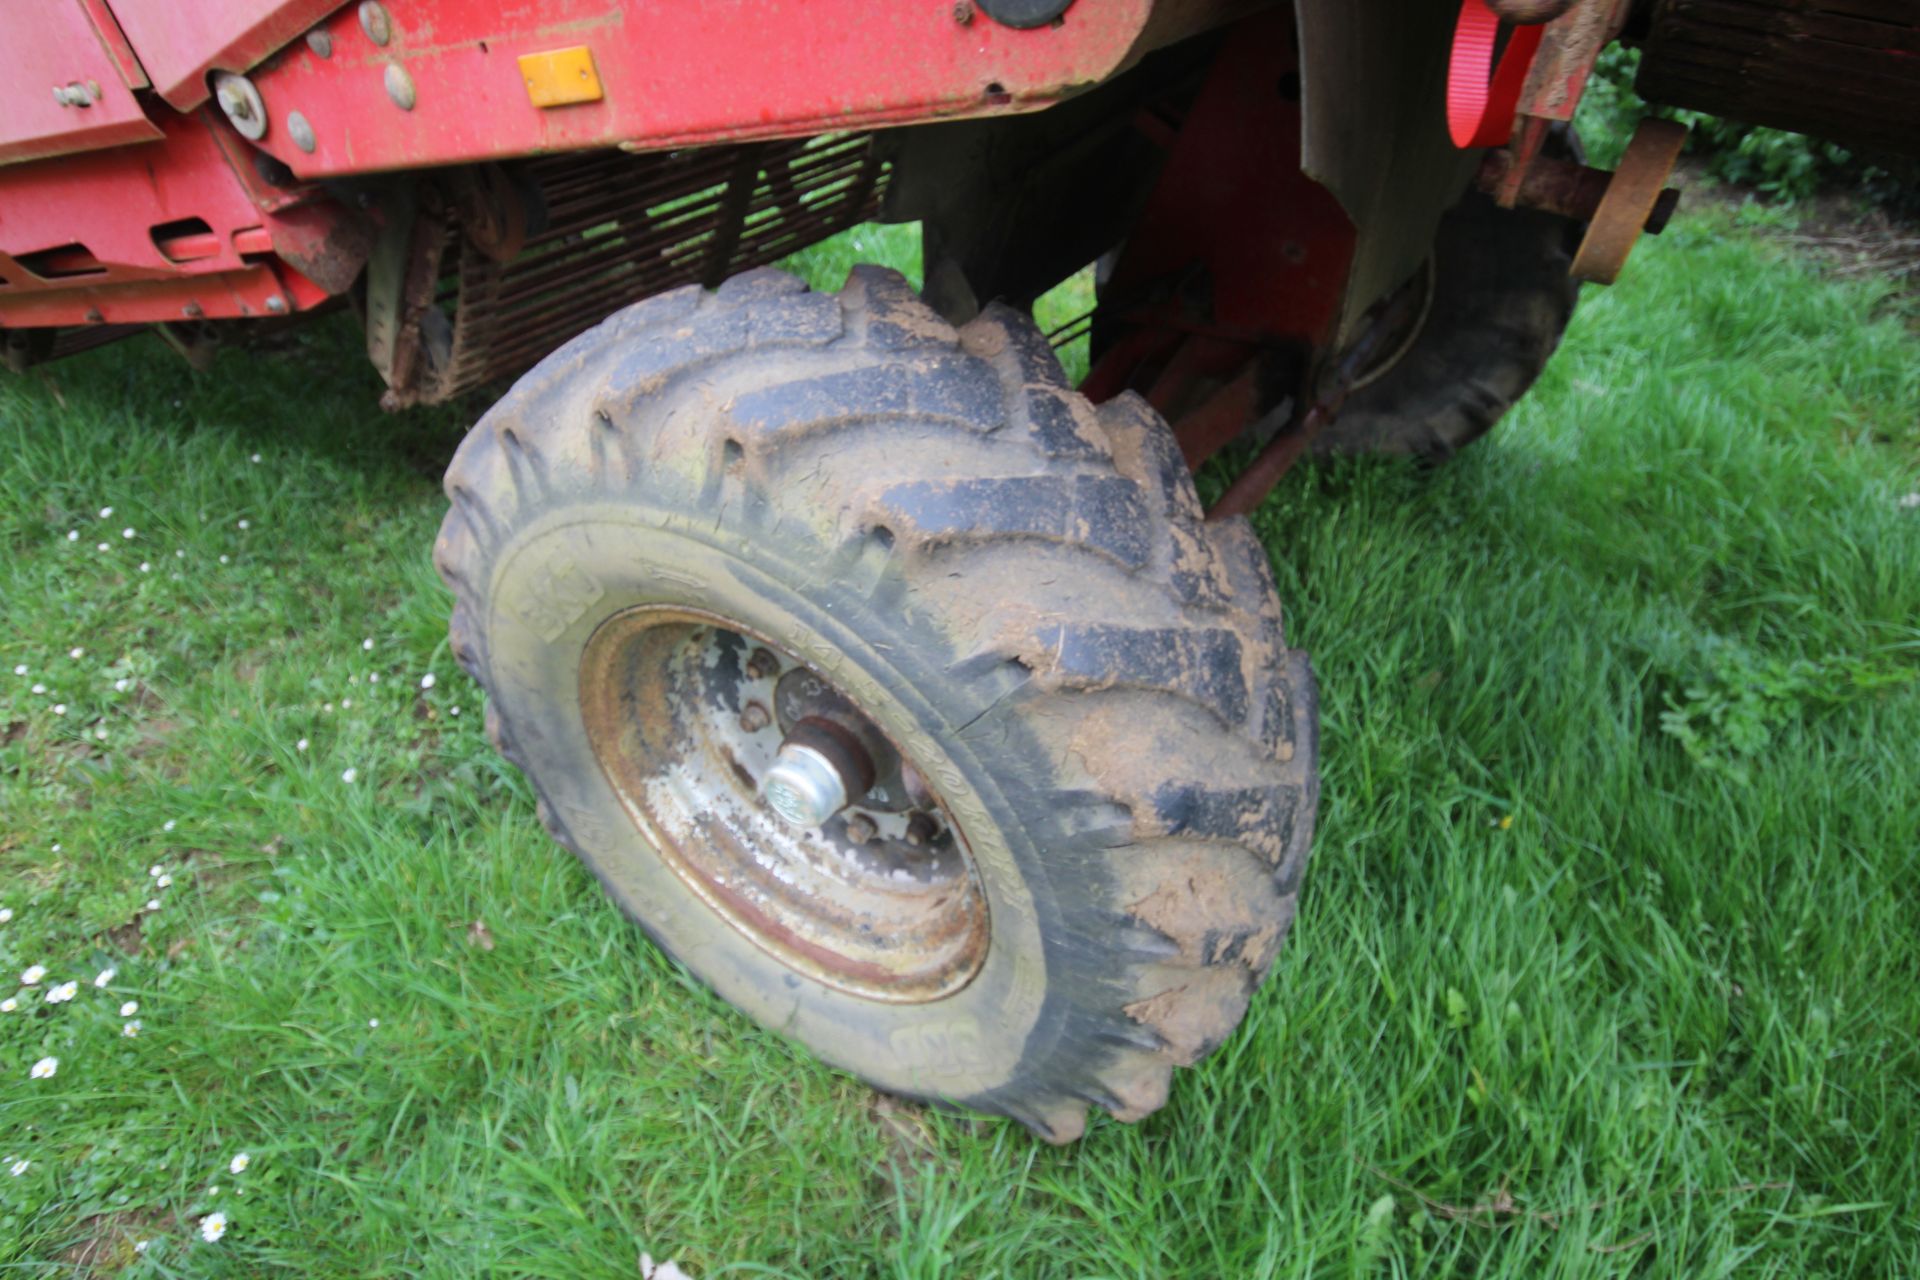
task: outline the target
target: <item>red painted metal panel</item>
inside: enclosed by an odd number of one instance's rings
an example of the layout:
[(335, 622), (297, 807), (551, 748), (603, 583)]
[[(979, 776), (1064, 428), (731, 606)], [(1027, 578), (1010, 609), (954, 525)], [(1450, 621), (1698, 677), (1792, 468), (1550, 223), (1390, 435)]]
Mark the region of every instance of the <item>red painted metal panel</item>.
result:
[(264, 213), (248, 196), (205, 119), (167, 115), (164, 142), (0, 168), (0, 326), (13, 328), (278, 314), (267, 300), (278, 294), (295, 311), (322, 301), (327, 294), (272, 256), (282, 242), (298, 247), (314, 244), (328, 205), (283, 215)]
[[(1021, 31), (999, 26), (968, 4), (863, 0), (710, 0), (646, 4), (593, 0), (391, 0), (388, 44), (375, 44), (350, 7), (327, 20), (332, 54), (323, 58), (299, 42), (254, 75), (272, 122), (262, 145), (303, 177), (332, 176), (627, 143), (638, 149), (760, 137), (793, 136), (943, 116), (1037, 107), (1112, 74), (1135, 51), (1153, 0), (1080, 0), (1057, 26)], [(587, 45), (604, 88), (602, 100), (544, 109), (533, 107), (517, 66), (519, 55)], [(286, 118), (297, 109), (311, 125), (317, 149), (305, 154), (290, 138)]]
[(151, 87), (150, 81), (105, 0), (80, 0), (105, 50), (120, 72), (123, 82), (131, 89), (142, 89)]
[(342, 0), (110, 0), (111, 8), (160, 95), (179, 111), (190, 112), (208, 99), (208, 75), (213, 70), (246, 71), (301, 34), (341, 4)]
[[(1163, 301), (1139, 309), (1161, 324), (1253, 345), (1283, 335), (1321, 349), (1330, 342), (1353, 256), (1355, 229), (1336, 199), (1300, 169), (1300, 106), (1278, 86), (1294, 64), (1291, 23), (1283, 13), (1252, 18), (1237, 27), (1184, 120), (1166, 166), (1103, 291), (1107, 299), (1163, 294)], [(1191, 281), (1197, 271), (1205, 277), (1205, 320), (1191, 314), (1191, 300), (1170, 287), (1173, 281)]]
[[(0, 111), (0, 164), (113, 146), (157, 138), (160, 131), (149, 122), (78, 0), (54, 0), (32, 5), (17, 3), (0, 6), (0, 85), (6, 93), (5, 109)], [(75, 87), (90, 100), (86, 105), (62, 105), (54, 92)]]
[[(201, 317), (218, 318), (263, 317), (274, 315), (274, 298), (284, 302), (295, 292), (282, 281), (278, 264), (262, 263), (235, 270), (106, 286), (68, 288), (61, 292), (32, 295), (18, 300), (9, 298), (1, 316), (9, 328), (51, 327), (90, 324), (106, 325), (172, 322)], [(318, 302), (326, 296), (309, 285), (304, 292)], [(0, 254), (0, 268), (12, 265)]]

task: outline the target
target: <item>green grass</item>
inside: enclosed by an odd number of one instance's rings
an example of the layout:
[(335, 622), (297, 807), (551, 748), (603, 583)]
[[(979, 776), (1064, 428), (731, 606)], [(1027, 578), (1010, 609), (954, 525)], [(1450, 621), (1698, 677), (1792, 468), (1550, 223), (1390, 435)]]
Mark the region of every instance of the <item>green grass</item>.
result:
[[(0, 1167), (0, 1259), (10, 1276), (65, 1276), (89, 1240), (104, 1274), (634, 1277), (642, 1248), (700, 1276), (1895, 1275), (1920, 1265), (1920, 513), (1897, 502), (1920, 482), (1920, 347), (1866, 286), (1833, 284), (1722, 224), (1688, 220), (1641, 248), (1617, 289), (1590, 292), (1549, 375), (1498, 435), (1442, 471), (1347, 463), (1292, 476), (1259, 515), (1298, 642), (1313, 651), (1321, 682), (1326, 800), (1296, 932), (1240, 1032), (1137, 1128), (1098, 1121), (1078, 1146), (1051, 1150), (1009, 1124), (893, 1107), (734, 1014), (648, 945), (536, 825), (529, 790), (483, 741), (480, 698), (446, 653), (446, 597), (428, 566), (440, 468), (476, 406), (385, 418), (350, 326), (325, 325), (271, 356), (230, 353), (205, 377), (143, 339), (0, 385), (0, 906), (0, 972), (51, 971), (0, 1023), (0, 1156), (32, 1161), (19, 1178)], [(900, 253), (900, 232), (810, 255), (829, 285), (850, 257)], [(232, 1219), (218, 1246), (192, 1234), (214, 1208)], [(118, 1005), (137, 999), (142, 1034), (124, 1039)], [(81, 994), (55, 1007), (37, 993), (68, 978)]]

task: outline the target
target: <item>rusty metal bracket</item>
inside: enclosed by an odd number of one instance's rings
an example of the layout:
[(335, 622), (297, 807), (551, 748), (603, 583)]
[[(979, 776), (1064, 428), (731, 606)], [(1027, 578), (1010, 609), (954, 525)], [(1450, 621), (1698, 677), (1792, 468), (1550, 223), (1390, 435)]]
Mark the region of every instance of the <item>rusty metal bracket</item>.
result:
[(369, 357), (388, 385), (381, 402), (389, 411), (418, 401), (427, 344), (421, 323), (431, 307), (447, 237), (447, 216), (437, 192), (429, 186), (417, 190), (409, 185), (396, 190), (381, 207), (386, 220), (367, 263), (366, 326)]
[(1683, 148), (1688, 130), (1677, 122), (1651, 118), (1641, 120), (1619, 166), (1592, 216), (1585, 236), (1575, 256), (1570, 272), (1576, 279), (1604, 284), (1613, 283), (1661, 198), (1665, 184)]
[[(1543, 154), (1533, 159), (1508, 207), (1541, 211), (1584, 222), (1593, 219), (1611, 183), (1613, 172)], [(1476, 187), (1491, 195), (1506, 182), (1513, 164), (1511, 154), (1503, 149), (1488, 152), (1476, 177)], [(1644, 230), (1651, 235), (1662, 232), (1676, 210), (1680, 195), (1679, 189), (1667, 188), (1660, 192)]]

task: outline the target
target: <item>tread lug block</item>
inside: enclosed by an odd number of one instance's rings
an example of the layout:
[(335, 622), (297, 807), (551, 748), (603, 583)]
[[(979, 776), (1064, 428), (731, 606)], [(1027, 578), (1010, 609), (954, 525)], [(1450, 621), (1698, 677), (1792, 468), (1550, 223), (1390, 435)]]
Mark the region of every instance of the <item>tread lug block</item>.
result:
[(1182, 976), (1183, 982), (1125, 1006), (1126, 1013), (1161, 1036), (1168, 1043), (1167, 1055), (1176, 1066), (1190, 1065), (1216, 1048), (1244, 1016), (1255, 977), (1242, 967), (1200, 969)]
[(959, 333), (920, 299), (903, 275), (892, 269), (860, 264), (850, 271), (844, 296), (863, 318), (865, 343), (877, 351), (907, 351), (928, 347), (952, 349), (959, 344)]
[(1128, 918), (1168, 938), (1181, 962), (1194, 969), (1236, 963), (1263, 977), (1283, 937), (1290, 912), (1285, 890), (1265, 865), (1247, 857), (1241, 849), (1193, 841), (1161, 841), (1156, 856), (1131, 860), (1118, 871)]
[[(610, 331), (603, 334), (593, 330), (578, 336), (548, 359), (573, 353), (575, 343), (583, 351), (605, 347), (609, 339), (616, 340), (629, 334), (682, 325), (693, 316), (707, 294), (699, 285), (686, 285), (646, 299), (617, 312), (602, 324)], [(556, 375), (565, 368), (562, 362), (554, 367)]]
[[(1070, 391), (1070, 384), (1047, 339), (1030, 315), (998, 302), (989, 304), (967, 328), (979, 332), (984, 343), (992, 348), (991, 354), (1005, 362), (1012, 385), (1025, 388)], [(987, 334), (998, 334), (998, 341), (991, 338)]]
[(743, 428), (770, 439), (811, 436), (829, 431), (914, 421), (930, 422), (972, 435), (987, 435), (1004, 425), (1004, 406), (987, 370), (969, 357), (944, 356), (920, 361), (914, 369), (894, 364), (872, 365), (822, 374), (792, 383), (739, 393), (726, 405), (729, 418)]
[(1094, 413), (1081, 397), (1050, 388), (1029, 389), (1024, 398), (1025, 419), (1036, 446), (1049, 458), (1082, 459), (1102, 459), (1108, 456), (1108, 450), (1098, 428)]
[[(1169, 1096), (1172, 1074), (1171, 1063), (1157, 1062), (1137, 1063), (1126, 1069), (1113, 1069), (1102, 1084), (1108, 1100), (1102, 1104), (1116, 1120), (1131, 1124), (1166, 1106)], [(1152, 1039), (1164, 1046), (1166, 1042), (1156, 1035)]]
[[(763, 267), (744, 272), (723, 282), (714, 295), (720, 305), (737, 307), (761, 303), (770, 298), (801, 295), (819, 298), (830, 303), (834, 300), (829, 295), (813, 295), (809, 293), (805, 282), (791, 273), (772, 267)], [(697, 298), (700, 292), (696, 285), (690, 290)]]
[[(672, 955), (750, 1017), (890, 1092), (1011, 1117), (1052, 1143), (1081, 1136), (1090, 1104), (1132, 1121), (1166, 1103), (1170, 1073), (1230, 1035), (1289, 924), (1315, 798), (1315, 703), (1305, 658), (1283, 649), (1271, 577), (1250, 530), (1208, 530), (1167, 426), (1137, 397), (1094, 409), (1071, 390), (1031, 320), (997, 306), (956, 332), (890, 271), (858, 267), (838, 294), (816, 294), (774, 270), (648, 300), (612, 317), (533, 369), (471, 432), (454, 457), (435, 564), (456, 597), (449, 642), (484, 691), (488, 737), (532, 782), (540, 819)], [(796, 807), (785, 818), (761, 794), (781, 739), (809, 717), (842, 777), (871, 775), (873, 813), (859, 837), (845, 815), (817, 821), (800, 764), (785, 764)]]
[(1271, 564), (1248, 519), (1242, 515), (1206, 525), (1206, 535), (1213, 541), (1226, 591), (1240, 608), (1253, 612), (1278, 633), (1282, 620)]
[(1310, 798), (1304, 787), (1286, 784), (1220, 790), (1198, 782), (1169, 782), (1153, 794), (1150, 812), (1162, 834), (1217, 839), (1241, 844), (1259, 854), (1271, 866), (1279, 866), (1297, 842), (1303, 823), (1309, 822)]
[(749, 313), (740, 309), (712, 309), (698, 317), (699, 324), (690, 320), (667, 331), (651, 330), (646, 341), (625, 344), (604, 381), (604, 401), (618, 407), (619, 413), (631, 413), (636, 400), (656, 396), (681, 376), (748, 347), (750, 323)]
[(1176, 695), (1210, 711), (1233, 729), (1246, 721), (1249, 703), (1240, 636), (1227, 629), (1152, 629), (1045, 619), (1036, 621), (1022, 639), (1020, 655), (1038, 677), (1059, 687), (1084, 690), (1139, 689)]
[(1024, 537), (1092, 547), (1130, 570), (1146, 567), (1150, 551), (1146, 512), (1134, 483), (1119, 477), (1079, 476), (1065, 477), (1031, 476), (999, 479), (962, 479), (918, 481), (888, 488), (874, 504), (873, 517), (924, 547), (961, 541)]

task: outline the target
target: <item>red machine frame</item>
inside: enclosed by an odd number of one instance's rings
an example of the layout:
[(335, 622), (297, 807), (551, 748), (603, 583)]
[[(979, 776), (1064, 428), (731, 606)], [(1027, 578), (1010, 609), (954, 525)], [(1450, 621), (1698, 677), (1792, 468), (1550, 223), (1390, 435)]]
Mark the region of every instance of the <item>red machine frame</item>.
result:
[[(324, 194), (318, 180), (597, 147), (655, 151), (689, 143), (800, 136), (885, 122), (1036, 109), (1110, 74), (1143, 51), (1214, 22), (1223, 4), (1111, 0), (1035, 30), (1000, 26), (966, 0), (950, 5), (873, 5), (864, 0), (822, 0), (775, 14), (747, 0), (631, 11), (614, 0), (553, 0), (536, 8), (503, 0), (203, 0), (189, 9), (143, 0), (52, 0), (51, 11), (0, 15), (0, 65), (25, 105), (0, 122), (0, 326), (11, 329), (274, 316), (310, 309), (348, 288), (366, 259), (372, 228), (366, 215)], [(536, 106), (518, 68), (520, 55), (585, 47), (599, 82), (593, 100)], [(246, 73), (262, 107), (262, 135), (250, 142), (209, 102), (213, 75)], [(26, 88), (44, 79), (55, 91), (43, 99)]]
[[(615, 0), (204, 0), (185, 12), (160, 0), (53, 0), (49, 14), (0, 15), (0, 68), (21, 85), (44, 76), (53, 92), (0, 120), (0, 329), (77, 330), (288, 315), (320, 307), (362, 278), (388, 218), (410, 216), (411, 201), (378, 199), (380, 176), (587, 149), (655, 151), (1035, 110), (1110, 78), (1152, 50), (1241, 16), (1242, 0), (1104, 0), (1063, 5), (1053, 21), (1015, 27), (994, 21), (995, 0), (875, 5), (869, 0), (820, 0), (771, 10), (750, 0), (631, 8)], [(1293, 13), (1283, 6), (1242, 19), (1177, 128), (1141, 119), (1168, 155), (1162, 175), (1106, 285), (1109, 346), (1085, 386), (1096, 400), (1133, 385), (1173, 419), (1188, 460), (1197, 465), (1273, 404), (1276, 365), (1295, 394), (1289, 436), (1311, 426), (1338, 379), (1338, 342), (1357, 230), (1333, 194), (1303, 173)], [(1555, 0), (1522, 92), (1499, 108), (1513, 121), (1511, 146), (1491, 156), (1481, 182), (1500, 201), (1590, 216), (1606, 178), (1538, 154), (1548, 126), (1570, 117), (1598, 51), (1618, 31), (1624, 0)], [(1464, 0), (1462, 31), (1515, 7), (1542, 9), (1538, 0)], [(539, 77), (562, 64), (570, 78), (557, 94)], [(1203, 276), (1204, 298), (1182, 288)]]

